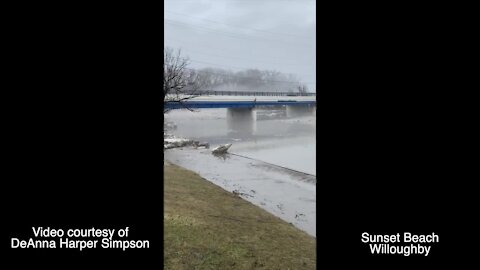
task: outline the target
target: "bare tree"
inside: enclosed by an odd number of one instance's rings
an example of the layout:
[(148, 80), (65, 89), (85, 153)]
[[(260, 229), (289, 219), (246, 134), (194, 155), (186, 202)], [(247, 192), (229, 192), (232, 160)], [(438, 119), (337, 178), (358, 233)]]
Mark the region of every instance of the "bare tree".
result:
[[(183, 102), (194, 97), (196, 92), (202, 86), (202, 81), (199, 77), (198, 73), (191, 69), (188, 69), (189, 59), (182, 57), (180, 50), (175, 51), (171, 48), (164, 48), (163, 79), (163, 101), (165, 106), (167, 102), (175, 102), (181, 104), (184, 108), (192, 110)], [(164, 113), (169, 111), (164, 105)]]
[(298, 92), (302, 94), (306, 94), (308, 91), (308, 89), (306, 85), (304, 84), (300, 85), (298, 87)]

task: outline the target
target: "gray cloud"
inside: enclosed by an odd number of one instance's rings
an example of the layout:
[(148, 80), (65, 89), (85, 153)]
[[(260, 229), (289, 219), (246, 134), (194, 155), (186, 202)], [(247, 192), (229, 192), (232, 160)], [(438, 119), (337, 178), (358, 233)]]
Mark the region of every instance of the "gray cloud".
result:
[(315, 55), (316, 51), (315, 36), (316, 27), (315, 14), (315, 1), (303, 0), (237, 0), (165, 0), (165, 45), (174, 48), (182, 48), (183, 54), (191, 58), (191, 68), (216, 67), (228, 69), (235, 71), (248, 68), (268, 69), (297, 75), (309, 87), (310, 91), (315, 91)]

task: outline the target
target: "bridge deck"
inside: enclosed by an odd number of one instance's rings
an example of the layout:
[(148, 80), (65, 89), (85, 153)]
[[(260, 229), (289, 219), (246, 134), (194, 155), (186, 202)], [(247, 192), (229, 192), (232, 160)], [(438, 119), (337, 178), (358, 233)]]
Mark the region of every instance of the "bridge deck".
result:
[(198, 96), (193, 98), (186, 100), (182, 104), (178, 102), (167, 102), (164, 107), (171, 109), (178, 109), (186, 107), (191, 108), (249, 108), (257, 106), (277, 106), (282, 105), (305, 106), (309, 106), (316, 105), (316, 96), (258, 96), (254, 97), (250, 96)]

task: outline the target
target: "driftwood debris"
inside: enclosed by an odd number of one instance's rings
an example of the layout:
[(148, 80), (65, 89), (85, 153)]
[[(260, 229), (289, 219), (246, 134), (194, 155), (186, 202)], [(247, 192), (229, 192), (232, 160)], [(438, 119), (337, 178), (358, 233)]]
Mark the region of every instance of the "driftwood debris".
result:
[(221, 145), (217, 147), (212, 150), (212, 154), (216, 155), (225, 154), (226, 154), (228, 150), (232, 145), (233, 144), (224, 144), (226, 145)]

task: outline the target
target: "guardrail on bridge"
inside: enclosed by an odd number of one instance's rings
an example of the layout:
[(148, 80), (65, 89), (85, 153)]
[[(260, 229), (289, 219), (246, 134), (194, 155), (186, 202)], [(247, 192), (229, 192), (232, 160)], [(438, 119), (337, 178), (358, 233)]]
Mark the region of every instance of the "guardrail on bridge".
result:
[(316, 96), (316, 93), (301, 93), (295, 92), (297, 93), (291, 92), (271, 92), (249, 91), (227, 91), (200, 90), (196, 91), (188, 91), (184, 93), (187, 95), (196, 95), (200, 96), (207, 95), (216, 95), (237, 96)]

